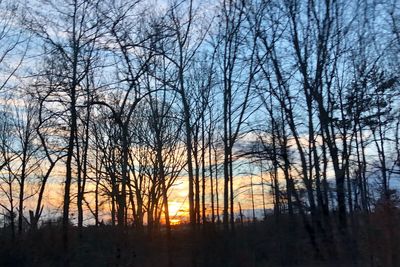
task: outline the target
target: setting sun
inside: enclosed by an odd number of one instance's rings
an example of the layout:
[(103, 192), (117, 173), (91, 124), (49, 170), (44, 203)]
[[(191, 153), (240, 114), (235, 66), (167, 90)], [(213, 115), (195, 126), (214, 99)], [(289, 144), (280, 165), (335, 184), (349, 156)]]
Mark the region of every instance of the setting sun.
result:
[(188, 216), (188, 212), (187, 208), (186, 203), (184, 203), (176, 201), (171, 201), (169, 202), (168, 203), (170, 220), (170, 224), (173, 225), (178, 225), (186, 221)]
[(183, 204), (175, 201), (170, 201), (172, 202), (168, 202), (169, 213), (170, 217), (175, 217), (173, 216), (179, 215), (177, 214), (185, 211), (181, 208), (183, 208)]

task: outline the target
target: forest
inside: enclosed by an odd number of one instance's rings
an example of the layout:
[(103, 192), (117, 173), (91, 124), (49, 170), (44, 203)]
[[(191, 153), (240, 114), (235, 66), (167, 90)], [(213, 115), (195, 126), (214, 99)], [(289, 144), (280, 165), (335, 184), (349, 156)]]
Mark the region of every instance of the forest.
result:
[(224, 266), (228, 267), (285, 266), (351, 266), (392, 267), (400, 266), (400, 147), (400, 1), (393, 0), (105, 0), (0, 0), (0, 266), (183, 266)]

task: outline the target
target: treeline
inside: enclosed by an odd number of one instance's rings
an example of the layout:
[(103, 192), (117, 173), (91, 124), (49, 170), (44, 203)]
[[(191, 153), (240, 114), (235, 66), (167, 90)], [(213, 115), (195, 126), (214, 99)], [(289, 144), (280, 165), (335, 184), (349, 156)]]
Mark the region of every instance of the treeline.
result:
[[(254, 0), (230, 1), (126, 1), (120, 0), (12, 1), (2, 0), (1, 5), (0, 37), (1, 105), (0, 135), (1, 201), (3, 224), (9, 228), (13, 236), (38, 227), (47, 204), (46, 193), (50, 185), (64, 185), (60, 211), (66, 241), (72, 213), (76, 213), (76, 225), (81, 229), (89, 218), (98, 227), (108, 211), (111, 225), (142, 227), (146, 224), (150, 231), (164, 221), (168, 232), (171, 228), (169, 207), (170, 193), (177, 181), (187, 182), (188, 220), (192, 226), (221, 223), (224, 229), (234, 231), (237, 220), (243, 221), (242, 209), (252, 209), (254, 221), (257, 207), (262, 207), (265, 217), (270, 203), (275, 217), (285, 216), (301, 218), (314, 243), (315, 232), (323, 232), (328, 238), (335, 227), (345, 234), (355, 215), (372, 213), (378, 205), (396, 205), (400, 172), (400, 101), (398, 73), (400, 45), (400, 5), (395, 1), (258, 1)], [(240, 201), (243, 188), (251, 200), (252, 206), (242, 207)]]

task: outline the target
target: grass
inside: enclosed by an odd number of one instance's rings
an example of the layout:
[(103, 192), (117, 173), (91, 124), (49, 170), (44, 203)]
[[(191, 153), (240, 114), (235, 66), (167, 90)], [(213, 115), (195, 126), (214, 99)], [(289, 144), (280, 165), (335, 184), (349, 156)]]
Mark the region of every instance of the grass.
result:
[(278, 219), (272, 217), (260, 222), (237, 225), (235, 232), (224, 232), (221, 226), (206, 225), (193, 232), (187, 225), (173, 226), (171, 240), (167, 240), (166, 231), (156, 231), (152, 234), (148, 234), (145, 228), (141, 231), (131, 228), (120, 229), (109, 226), (95, 227), (86, 227), (80, 230), (74, 227), (69, 229), (69, 250), (66, 254), (62, 242), (62, 228), (57, 225), (46, 226), (34, 231), (27, 232), (12, 239), (5, 228), (1, 233), (0, 246), (0, 266), (30, 266), (62, 266), (67, 258), (70, 266), (88, 266), (105, 267), (114, 266), (122, 267), (203, 266), (245, 267), (304, 266), (310, 267), (315, 266), (323, 267), (336, 266), (400, 266), (400, 232), (397, 226), (400, 222), (398, 209), (387, 210), (383, 209), (369, 215), (358, 215), (349, 220), (349, 229), (344, 236), (333, 226), (330, 236), (326, 234), (326, 230), (317, 232), (315, 238), (318, 249), (311, 242), (310, 236), (299, 220), (283, 216)]

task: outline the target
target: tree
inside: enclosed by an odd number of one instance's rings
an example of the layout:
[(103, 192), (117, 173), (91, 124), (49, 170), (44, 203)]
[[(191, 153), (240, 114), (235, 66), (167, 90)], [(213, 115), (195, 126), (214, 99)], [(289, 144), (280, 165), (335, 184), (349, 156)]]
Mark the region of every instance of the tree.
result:
[(0, 91), (5, 91), (11, 83), (11, 88), (18, 70), (20, 69), (22, 65), (29, 48), (29, 37), (23, 29), (15, 29), (14, 25), (18, 24), (19, 13), (21, 8), (18, 1), (1, 0), (0, 3), (0, 8), (2, 11), (0, 22), (0, 42), (1, 46), (0, 51), (0, 60), (1, 66), (0, 70), (3, 75), (0, 84)]
[[(221, 17), (219, 32), (218, 51), (221, 75), (220, 76), (223, 95), (224, 132), (223, 136), (224, 150), (224, 209), (223, 214), (224, 228), (228, 230), (228, 221), (234, 230), (234, 208), (233, 165), (233, 148), (241, 133), (241, 128), (251, 112), (249, 110), (250, 106), (251, 94), (255, 74), (259, 71), (255, 56), (256, 46), (258, 35), (251, 35), (250, 26), (245, 24), (247, 20), (246, 15), (248, 6), (244, 2), (234, 1), (223, 1), (220, 11)], [(230, 206), (230, 213), (228, 210)]]

